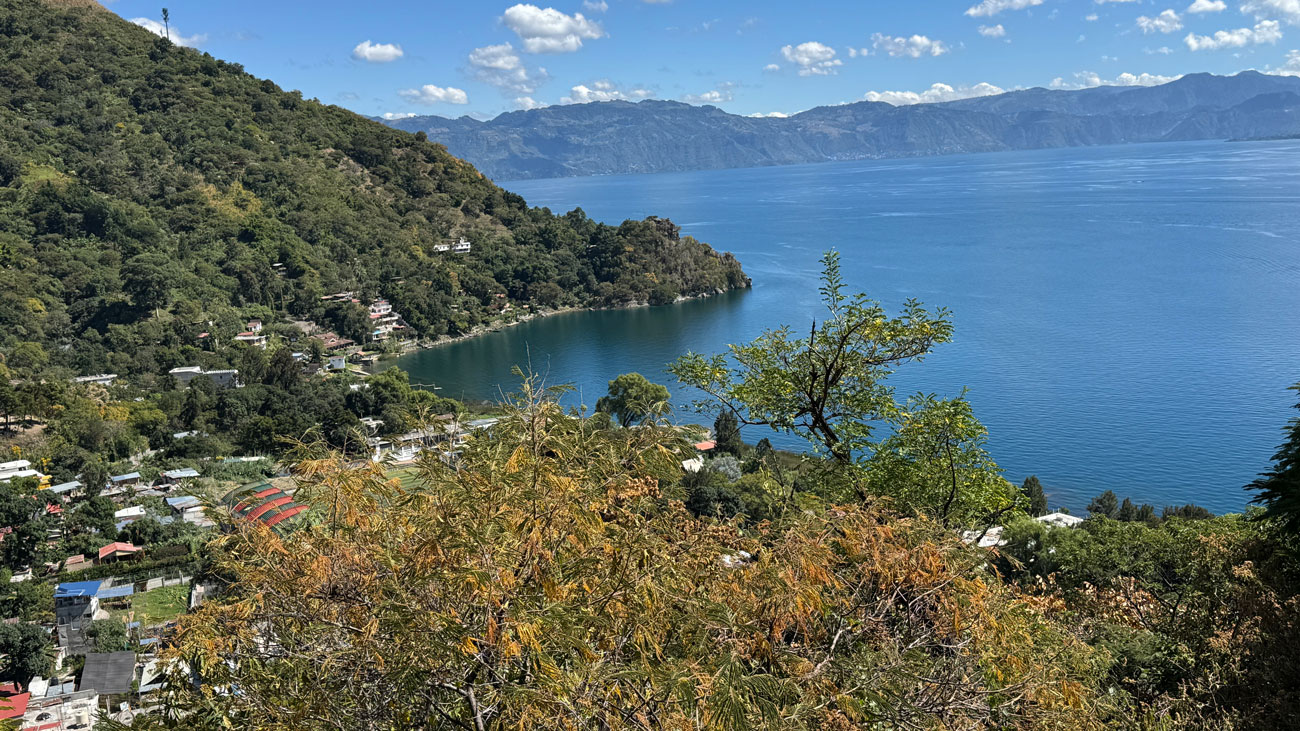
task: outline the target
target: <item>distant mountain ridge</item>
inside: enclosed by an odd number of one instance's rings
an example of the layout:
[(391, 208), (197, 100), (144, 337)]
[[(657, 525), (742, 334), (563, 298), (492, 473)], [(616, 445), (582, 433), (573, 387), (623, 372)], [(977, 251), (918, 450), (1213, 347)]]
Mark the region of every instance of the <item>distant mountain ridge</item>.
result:
[(785, 118), (754, 118), (731, 114), (717, 108), (660, 100), (600, 102), (509, 112), (487, 121), (424, 116), (384, 121), (390, 126), (411, 132), (422, 131), (496, 180), (730, 168), (865, 159), (1147, 142), (1282, 137), (1300, 134), (1300, 78), (1246, 72), (1229, 77), (1195, 73), (1163, 85), (1150, 87), (1101, 87), (1070, 91), (1037, 88), (944, 103), (902, 106), (871, 102), (819, 107)]

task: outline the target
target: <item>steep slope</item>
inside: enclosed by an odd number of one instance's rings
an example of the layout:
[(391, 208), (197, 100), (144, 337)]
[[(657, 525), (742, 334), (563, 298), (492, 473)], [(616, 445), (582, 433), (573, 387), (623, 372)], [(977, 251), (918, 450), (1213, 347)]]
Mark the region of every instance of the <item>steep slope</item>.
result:
[[(609, 305), (706, 293), (747, 285), (737, 261), (691, 239), (680, 239), (671, 223), (654, 219), (611, 227), (588, 220), (580, 211), (559, 217), (495, 186), (467, 164), (421, 135), (408, 135), (248, 75), (238, 66), (172, 44), (89, 3), (0, 0), (0, 227), (0, 351), (8, 353), (27, 342), (79, 372), (161, 370), (185, 362), (200, 330), (229, 338), (246, 316), (277, 312), (365, 335), (364, 307), (322, 305), (321, 295), (348, 289), (363, 299), (384, 295), (425, 335), (465, 332), (508, 303), (539, 305)], [(468, 255), (440, 254), (434, 246), (463, 236), (474, 244)]]
[(1158, 87), (1103, 87), (1074, 91), (1032, 89), (947, 103), (900, 107), (869, 102), (817, 108), (786, 118), (751, 118), (728, 114), (716, 108), (659, 101), (590, 103), (507, 113), (487, 122), (418, 117), (388, 122), (401, 130), (424, 131), (498, 180), (616, 173), (672, 171), (1005, 150), (1179, 140), (1274, 136), (1300, 132), (1300, 105), (1286, 103), (1286, 94), (1300, 94), (1300, 79), (1244, 72), (1230, 78), (1197, 73)]

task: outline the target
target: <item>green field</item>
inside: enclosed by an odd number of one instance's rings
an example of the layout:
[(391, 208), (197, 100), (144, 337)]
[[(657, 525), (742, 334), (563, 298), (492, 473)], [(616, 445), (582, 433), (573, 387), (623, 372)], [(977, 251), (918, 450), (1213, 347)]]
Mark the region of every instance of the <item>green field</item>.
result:
[(165, 623), (186, 611), (188, 605), (189, 585), (178, 586), (166, 587), (135, 595), (132, 604), (135, 621), (139, 621), (142, 628)]

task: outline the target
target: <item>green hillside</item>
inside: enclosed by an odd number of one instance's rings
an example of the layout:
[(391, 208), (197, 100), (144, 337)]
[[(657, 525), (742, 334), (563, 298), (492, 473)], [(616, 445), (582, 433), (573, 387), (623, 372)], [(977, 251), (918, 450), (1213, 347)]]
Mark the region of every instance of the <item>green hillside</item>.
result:
[[(350, 303), (322, 305), (322, 295), (353, 290), (361, 301), (386, 296), (419, 334), (429, 336), (467, 332), (509, 301), (516, 306), (612, 306), (639, 301), (660, 302), (747, 285), (739, 264), (654, 218), (613, 227), (591, 221), (579, 210), (560, 217), (498, 187), (439, 145), (288, 91), (201, 52), (178, 47), (89, 3), (43, 3), (36, 0), (0, 0), (0, 341), (11, 365), (50, 365), (82, 373), (159, 374), (197, 359), (200, 331), (229, 339), (252, 317), (313, 320), (346, 336), (365, 334), (364, 308)], [(433, 247), (463, 237), (474, 244), (470, 254), (438, 253)]]

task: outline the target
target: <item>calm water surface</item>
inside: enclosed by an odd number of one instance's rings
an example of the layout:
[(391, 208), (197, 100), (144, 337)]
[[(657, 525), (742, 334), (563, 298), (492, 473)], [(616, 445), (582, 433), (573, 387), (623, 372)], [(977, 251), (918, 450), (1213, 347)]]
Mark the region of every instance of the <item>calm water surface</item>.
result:
[[(819, 256), (831, 247), (841, 250), (846, 281), (894, 311), (907, 297), (953, 310), (957, 338), (924, 363), (894, 376), (900, 395), (921, 390), (956, 396), (964, 388), (990, 433), (990, 450), (1012, 481), (1039, 474), (1053, 503), (1080, 512), (1090, 497), (1106, 489), (1159, 505), (1194, 502), (1218, 512), (1242, 509), (1249, 495), (1240, 488), (1267, 466), (1291, 410), (1288, 385), (1300, 379), (1300, 142), (1167, 144), (666, 174), (529, 181), (504, 185), (536, 204), (562, 213), (580, 205), (592, 217), (612, 223), (652, 215), (669, 216), (687, 233), (737, 255), (754, 281), (753, 291), (666, 307), (559, 315), (462, 343), (413, 354), (399, 362), (419, 382), (436, 382), (447, 396), (493, 398), (516, 384), (510, 368), (529, 364), (553, 383), (573, 383), (585, 404), (593, 404), (616, 374), (635, 371), (669, 384), (664, 365), (686, 351), (716, 352), (784, 323), (803, 329), (818, 312)], [(674, 385), (674, 401), (683, 405), (695, 396)], [(772, 434), (750, 429), (750, 442)]]

